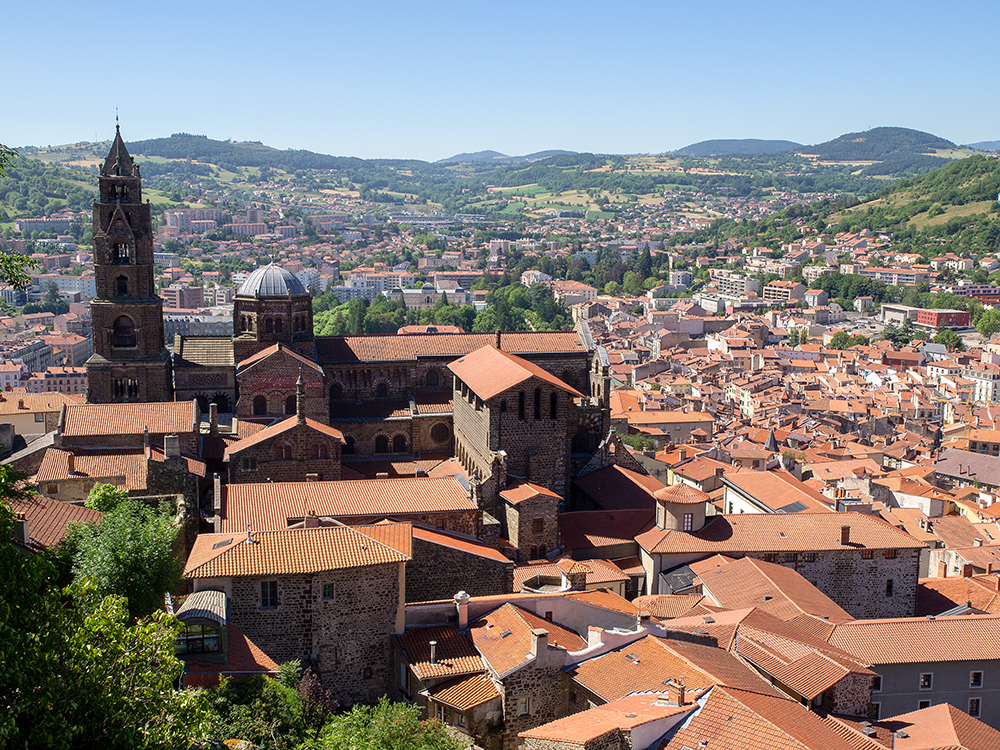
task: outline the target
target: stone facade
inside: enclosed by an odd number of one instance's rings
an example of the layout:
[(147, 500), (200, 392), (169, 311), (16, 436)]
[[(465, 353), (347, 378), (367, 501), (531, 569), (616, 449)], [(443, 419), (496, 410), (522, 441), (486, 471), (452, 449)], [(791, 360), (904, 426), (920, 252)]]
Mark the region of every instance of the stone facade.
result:
[[(517, 562), (544, 558), (548, 553), (559, 546), (558, 529), (558, 509), (560, 498), (551, 494), (536, 493), (515, 503), (505, 499), (504, 505), (505, 533), (507, 539), (517, 550)], [(502, 491), (501, 497), (506, 497)]]
[(246, 446), (236, 443), (225, 452), (228, 460), (228, 480), (230, 484), (265, 482), (302, 482), (314, 477), (316, 481), (335, 481), (341, 479), (341, 455), (342, 443), (340, 439), (318, 428), (317, 424), (304, 421), (300, 424), (294, 416), (275, 426), (284, 428), (278, 434), (262, 439), (249, 439)]
[(94, 335), (94, 353), (87, 362), (88, 401), (92, 403), (172, 401), (171, 356), (164, 344), (162, 301), (156, 294), (153, 278), (153, 233), (150, 204), (142, 202), (140, 170), (126, 150), (121, 134), (117, 132), (111, 150), (99, 172), (99, 199), (93, 207), (93, 232), (96, 296), (90, 305)]
[(305, 389), (304, 416), (327, 424), (329, 415), (326, 402), (326, 388), (322, 371), (313, 363), (280, 343), (271, 352), (249, 362), (241, 361), (236, 374), (239, 385), (239, 397), (236, 407), (236, 415), (240, 418), (283, 418), (296, 414), (296, 385), (298, 378), (302, 377)]
[(873, 677), (869, 675), (851, 673), (840, 680), (821, 695), (821, 701), (823, 709), (832, 713), (845, 714), (850, 716), (869, 717), (871, 713)]
[(412, 560), (407, 564), (408, 582), (406, 593), (407, 602), (432, 601), (451, 598), (456, 592), (463, 590), (473, 596), (485, 596), (509, 593), (513, 590), (513, 561), (502, 561), (426, 541), (413, 537)]
[[(403, 579), (402, 562), (355, 569), (344, 569), (309, 575), (260, 576), (197, 580), (197, 589), (223, 589), (230, 598), (232, 622), (277, 663), (316, 656), (319, 674), (324, 684), (344, 706), (359, 702), (373, 702), (391, 690), (391, 635), (395, 632)], [(261, 583), (277, 581), (277, 606), (268, 609), (261, 606)], [(324, 584), (333, 584), (332, 599), (323, 599)]]
[(548, 645), (545, 631), (532, 631), (543, 634), (538, 638), (537, 657), (516, 671), (500, 679), (503, 704), (503, 716), (505, 731), (502, 744), (503, 750), (512, 750), (519, 745), (518, 734), (565, 716), (568, 712), (566, 684), (563, 668), (565, 659), (565, 651)]

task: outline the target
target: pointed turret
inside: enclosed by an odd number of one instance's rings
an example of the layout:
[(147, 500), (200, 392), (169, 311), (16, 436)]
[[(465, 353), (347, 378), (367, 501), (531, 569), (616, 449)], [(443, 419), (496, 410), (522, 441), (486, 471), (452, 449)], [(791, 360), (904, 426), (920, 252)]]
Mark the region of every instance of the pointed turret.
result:
[(108, 155), (101, 170), (101, 174), (107, 176), (132, 176), (134, 171), (135, 166), (134, 161), (128, 152), (120, 133), (120, 126), (116, 124), (116, 135)]

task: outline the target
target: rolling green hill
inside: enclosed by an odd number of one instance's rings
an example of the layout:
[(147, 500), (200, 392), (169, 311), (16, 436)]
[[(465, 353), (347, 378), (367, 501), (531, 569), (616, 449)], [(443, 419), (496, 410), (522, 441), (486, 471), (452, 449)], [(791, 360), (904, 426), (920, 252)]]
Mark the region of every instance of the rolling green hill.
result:
[(689, 145), (677, 151), (677, 154), (695, 156), (769, 154), (795, 150), (801, 148), (802, 144), (784, 140), (736, 139), (718, 139), (703, 141)]
[(827, 142), (800, 148), (799, 153), (815, 155), (824, 160), (852, 161), (885, 160), (902, 154), (911, 155), (925, 155), (937, 149), (956, 149), (956, 144), (929, 133), (906, 128), (892, 127), (880, 127), (863, 132), (849, 133)]

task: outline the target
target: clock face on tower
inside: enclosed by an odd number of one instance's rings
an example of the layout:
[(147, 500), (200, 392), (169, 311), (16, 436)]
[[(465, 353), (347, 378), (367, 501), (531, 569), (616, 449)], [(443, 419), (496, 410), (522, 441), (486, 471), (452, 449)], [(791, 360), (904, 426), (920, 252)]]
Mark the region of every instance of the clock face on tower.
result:
[(172, 400), (170, 356), (164, 344), (162, 301), (156, 294), (154, 283), (153, 239), (151, 206), (143, 202), (140, 168), (128, 152), (118, 128), (107, 158), (99, 169), (99, 197), (93, 208), (93, 225), (96, 296), (91, 304), (94, 338), (94, 354), (87, 362), (89, 403)]

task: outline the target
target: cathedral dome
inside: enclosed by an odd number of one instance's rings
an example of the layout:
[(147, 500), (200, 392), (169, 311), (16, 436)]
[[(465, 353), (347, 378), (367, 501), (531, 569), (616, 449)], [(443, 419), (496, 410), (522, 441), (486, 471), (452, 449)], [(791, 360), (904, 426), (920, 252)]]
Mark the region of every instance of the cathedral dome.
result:
[(271, 262), (271, 264), (261, 267), (252, 272), (239, 288), (237, 294), (241, 296), (264, 297), (284, 297), (307, 294), (307, 291), (297, 276)]

